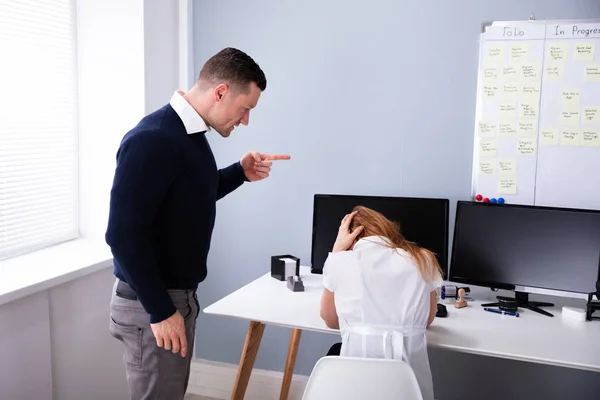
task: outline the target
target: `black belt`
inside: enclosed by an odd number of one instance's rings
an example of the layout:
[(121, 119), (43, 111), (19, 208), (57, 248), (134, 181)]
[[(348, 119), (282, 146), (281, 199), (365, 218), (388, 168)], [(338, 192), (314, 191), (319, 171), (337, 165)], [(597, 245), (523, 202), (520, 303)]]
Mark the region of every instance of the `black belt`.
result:
[(132, 300), (138, 300), (138, 298), (134, 291), (131, 288), (126, 282), (119, 280), (117, 284), (116, 293), (117, 296), (125, 299)]

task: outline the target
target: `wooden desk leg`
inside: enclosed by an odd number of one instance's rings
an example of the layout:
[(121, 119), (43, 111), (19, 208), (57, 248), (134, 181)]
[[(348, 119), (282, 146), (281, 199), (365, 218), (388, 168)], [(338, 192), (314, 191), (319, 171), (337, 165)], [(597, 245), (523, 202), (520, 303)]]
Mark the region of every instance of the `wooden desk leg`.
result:
[(293, 329), (291, 335), (287, 358), (284, 373), (282, 386), (280, 394), (280, 400), (287, 400), (291, 384), (296, 358), (301, 336), (302, 330), (298, 329)]
[(248, 329), (244, 346), (241, 356), (236, 378), (231, 396), (231, 400), (243, 400), (253, 367), (260, 344), (265, 327), (265, 325), (259, 322), (251, 321)]

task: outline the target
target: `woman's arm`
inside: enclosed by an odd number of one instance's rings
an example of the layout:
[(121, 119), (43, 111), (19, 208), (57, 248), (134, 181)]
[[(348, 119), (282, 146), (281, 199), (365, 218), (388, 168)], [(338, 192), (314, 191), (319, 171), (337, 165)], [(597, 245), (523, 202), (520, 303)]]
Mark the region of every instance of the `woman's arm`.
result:
[(434, 321), (436, 313), (437, 313), (437, 294), (435, 290), (430, 293), (430, 307), (429, 316), (428, 320), (427, 327)]
[(324, 321), (327, 327), (331, 329), (339, 329), (339, 321), (335, 305), (334, 297), (334, 293), (324, 288), (321, 301), (320, 314), (321, 317)]

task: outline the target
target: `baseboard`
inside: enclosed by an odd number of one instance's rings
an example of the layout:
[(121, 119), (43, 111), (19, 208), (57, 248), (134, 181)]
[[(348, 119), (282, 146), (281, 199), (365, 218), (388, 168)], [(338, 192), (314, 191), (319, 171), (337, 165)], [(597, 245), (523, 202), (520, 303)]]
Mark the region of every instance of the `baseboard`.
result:
[[(188, 393), (211, 397), (217, 399), (228, 399), (230, 398), (237, 371), (237, 365), (199, 359), (192, 361)], [(283, 376), (283, 372), (270, 371), (253, 368), (244, 400), (277, 400), (279, 398)], [(301, 400), (308, 380), (308, 376), (298, 375), (293, 376), (288, 398), (290, 400)]]

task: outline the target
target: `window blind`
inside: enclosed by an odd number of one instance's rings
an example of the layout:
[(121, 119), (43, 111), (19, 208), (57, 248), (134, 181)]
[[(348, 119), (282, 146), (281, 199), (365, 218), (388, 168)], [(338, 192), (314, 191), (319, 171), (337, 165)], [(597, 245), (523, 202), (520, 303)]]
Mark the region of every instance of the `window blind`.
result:
[(78, 163), (76, 18), (74, 0), (0, 0), (0, 259), (9, 258), (78, 237), (77, 204), (77, 167)]

